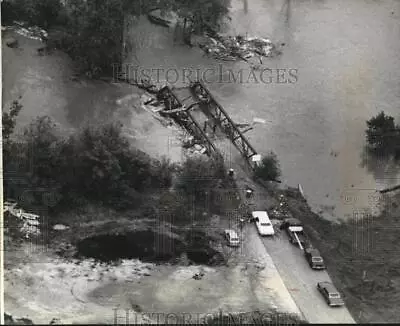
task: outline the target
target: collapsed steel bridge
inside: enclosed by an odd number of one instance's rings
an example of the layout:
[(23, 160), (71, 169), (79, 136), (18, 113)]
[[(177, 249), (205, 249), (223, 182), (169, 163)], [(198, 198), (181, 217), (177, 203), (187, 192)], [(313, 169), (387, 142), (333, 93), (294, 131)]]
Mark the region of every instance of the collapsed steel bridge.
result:
[(205, 143), (208, 153), (213, 154), (221, 155), (205, 132), (191, 115), (190, 110), (196, 107), (200, 108), (207, 115), (211, 118), (214, 131), (217, 126), (224, 132), (241, 154), (250, 167), (254, 168), (254, 164), (251, 160), (252, 156), (258, 155), (256, 151), (219, 103), (215, 99), (206, 87), (202, 81), (196, 81), (191, 83), (188, 87), (172, 88), (166, 86), (161, 89), (158, 94), (158, 98), (164, 102), (167, 111), (177, 111), (176, 115), (181, 115), (181, 121), (189, 120), (185, 124), (186, 128)]

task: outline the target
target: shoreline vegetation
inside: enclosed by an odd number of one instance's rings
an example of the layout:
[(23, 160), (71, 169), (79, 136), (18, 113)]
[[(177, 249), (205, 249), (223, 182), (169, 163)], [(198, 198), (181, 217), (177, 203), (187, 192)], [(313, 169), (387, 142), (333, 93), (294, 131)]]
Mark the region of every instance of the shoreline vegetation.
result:
[[(5, 197), (19, 197), (26, 186), (52, 192), (57, 200), (45, 208), (51, 213), (60, 214), (71, 208), (84, 211), (86, 205), (93, 204), (118, 210), (140, 210), (146, 216), (157, 216), (161, 210), (168, 213), (179, 224), (190, 223), (189, 201), (196, 197), (195, 210), (198, 219), (205, 219), (203, 213), (208, 203), (212, 202), (211, 213), (217, 214), (224, 210), (236, 208), (241, 204), (233, 200), (227, 204), (211, 198), (218, 195), (218, 189), (237, 189), (227, 175), (222, 162), (205, 158), (201, 160), (190, 158), (180, 166), (170, 163), (166, 157), (160, 161), (151, 159), (147, 154), (130, 147), (127, 141), (121, 134), (121, 125), (111, 124), (95, 127), (85, 127), (67, 139), (57, 135), (55, 126), (49, 117), (39, 117), (26, 128), (24, 133), (25, 141), (17, 144), (12, 137), (16, 119), (22, 107), (16, 100), (8, 111), (3, 111), (3, 135), (4, 181)], [(335, 225), (312, 212), (307, 203), (296, 189), (277, 190), (266, 189), (266, 194), (274, 198), (284, 195), (291, 213), (302, 221), (312, 240), (324, 256), (331, 276), (345, 296), (346, 303), (357, 322), (385, 322), (396, 319), (396, 304), (400, 298), (400, 262), (396, 255), (399, 249), (397, 226), (397, 217), (400, 213), (400, 193), (386, 198), (386, 208), (379, 217), (363, 216), (364, 220), (372, 221), (367, 228), (358, 218)], [(46, 0), (17, 0), (2, 2), (3, 19), (7, 25), (18, 16), (29, 23), (50, 30), (46, 45), (49, 49), (58, 48), (68, 53), (74, 60), (82, 62), (82, 69), (94, 77), (112, 72), (104, 62), (121, 62), (123, 23), (108, 24), (111, 21), (119, 21), (128, 12), (134, 15), (149, 11), (155, 7), (151, 0), (143, 8), (138, 6), (139, 1), (134, 1), (134, 6), (128, 8), (128, 2), (115, 0), (109, 1), (71, 1), (68, 10), (62, 7), (61, 2)], [(225, 1), (208, 1), (215, 10), (215, 17), (204, 20), (210, 8), (201, 8), (189, 1), (171, 0), (165, 9), (184, 8), (179, 12), (191, 31), (217, 29), (221, 19), (228, 11)], [(399, 128), (394, 126), (393, 118), (381, 114), (367, 122), (367, 140), (377, 151), (390, 147), (390, 152), (397, 154), (398, 138), (393, 142), (393, 132), (397, 137)], [(15, 184), (15, 166), (29, 157), (31, 148), (35, 148), (35, 162), (32, 173), (20, 175), (21, 184)], [(271, 173), (280, 174), (271, 165), (278, 163), (275, 156), (265, 161), (266, 171), (259, 170), (257, 175), (269, 179)], [(358, 244), (355, 239), (366, 234), (374, 236), (379, 242)], [(26, 202), (34, 207), (45, 205), (41, 198), (31, 198)], [(175, 189), (190, 196), (180, 196), (169, 189)], [(93, 189), (107, 189), (107, 193), (102, 191), (93, 192)]]

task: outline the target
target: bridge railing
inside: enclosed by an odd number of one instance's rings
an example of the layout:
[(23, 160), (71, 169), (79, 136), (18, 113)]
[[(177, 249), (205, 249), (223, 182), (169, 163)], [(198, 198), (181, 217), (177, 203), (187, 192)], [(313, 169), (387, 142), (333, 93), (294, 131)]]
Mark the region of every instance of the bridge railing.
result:
[(241, 132), (236, 125), (231, 119), (227, 113), (219, 103), (215, 99), (202, 82), (203, 81), (196, 81), (191, 83), (191, 89), (194, 94), (200, 102), (201, 101), (207, 108), (208, 112), (213, 118), (215, 122), (219, 124), (221, 128), (232, 142), (236, 146), (243, 156), (248, 164), (253, 168), (254, 167), (250, 159), (255, 155), (257, 155), (257, 153), (247, 139)]

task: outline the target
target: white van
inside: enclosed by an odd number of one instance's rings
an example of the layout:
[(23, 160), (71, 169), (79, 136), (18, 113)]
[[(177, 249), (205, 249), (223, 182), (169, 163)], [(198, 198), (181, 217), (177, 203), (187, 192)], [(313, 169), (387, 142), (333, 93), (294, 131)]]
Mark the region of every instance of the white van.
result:
[(240, 243), (239, 238), (237, 234), (234, 230), (228, 229), (224, 231), (225, 236), (229, 246), (236, 247), (240, 245)]
[(274, 229), (268, 215), (266, 211), (252, 211), (252, 216), (256, 224), (258, 231), (261, 236), (267, 235), (271, 236), (275, 234)]

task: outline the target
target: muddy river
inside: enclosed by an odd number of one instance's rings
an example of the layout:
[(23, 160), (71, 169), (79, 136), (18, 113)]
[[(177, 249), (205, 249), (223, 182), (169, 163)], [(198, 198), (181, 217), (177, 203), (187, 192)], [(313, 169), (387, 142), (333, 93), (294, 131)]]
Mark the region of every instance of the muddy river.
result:
[[(161, 74), (160, 78), (166, 78), (176, 84), (184, 82), (184, 70), (211, 73), (225, 69), (237, 73), (243, 71), (244, 81), (209, 77), (210, 88), (236, 122), (252, 122), (254, 118), (264, 119), (266, 124), (259, 124), (246, 135), (258, 152), (265, 153), (272, 150), (277, 153), (283, 172), (283, 181), (292, 187), (301, 184), (314, 210), (331, 219), (345, 219), (366, 209), (376, 213), (377, 190), (400, 182), (397, 170), (389, 163), (369, 158), (364, 153), (366, 120), (381, 110), (392, 115), (399, 121), (400, 51), (400, 2), (395, 0), (379, 1), (309, 0), (305, 1), (271, 0), (232, 0), (231, 16), (232, 20), (226, 28), (226, 33), (266, 37), (282, 45), (283, 54), (277, 58), (263, 60), (263, 68), (271, 68), (271, 78), (248, 77), (249, 67), (245, 62), (224, 62), (223, 66), (197, 49), (174, 44), (174, 32), (165, 28), (152, 25), (144, 18), (130, 28), (127, 36), (135, 45), (125, 61), (133, 67), (168, 69), (173, 70), (168, 76)], [(39, 114), (50, 114), (62, 125), (73, 129), (86, 119), (106, 119), (115, 111), (117, 99), (129, 94), (129, 88), (93, 82), (76, 83), (70, 80), (71, 72), (69, 60), (64, 56), (38, 57), (35, 53), (36, 44), (32, 43), (20, 51), (3, 47), (4, 97), (3, 104), (22, 94), (26, 110), (21, 114), (20, 125)], [(289, 80), (288, 70), (296, 71), (296, 78)], [(278, 68), (284, 76), (282, 80), (277, 77)], [(126, 123), (129, 129), (129, 118)]]

